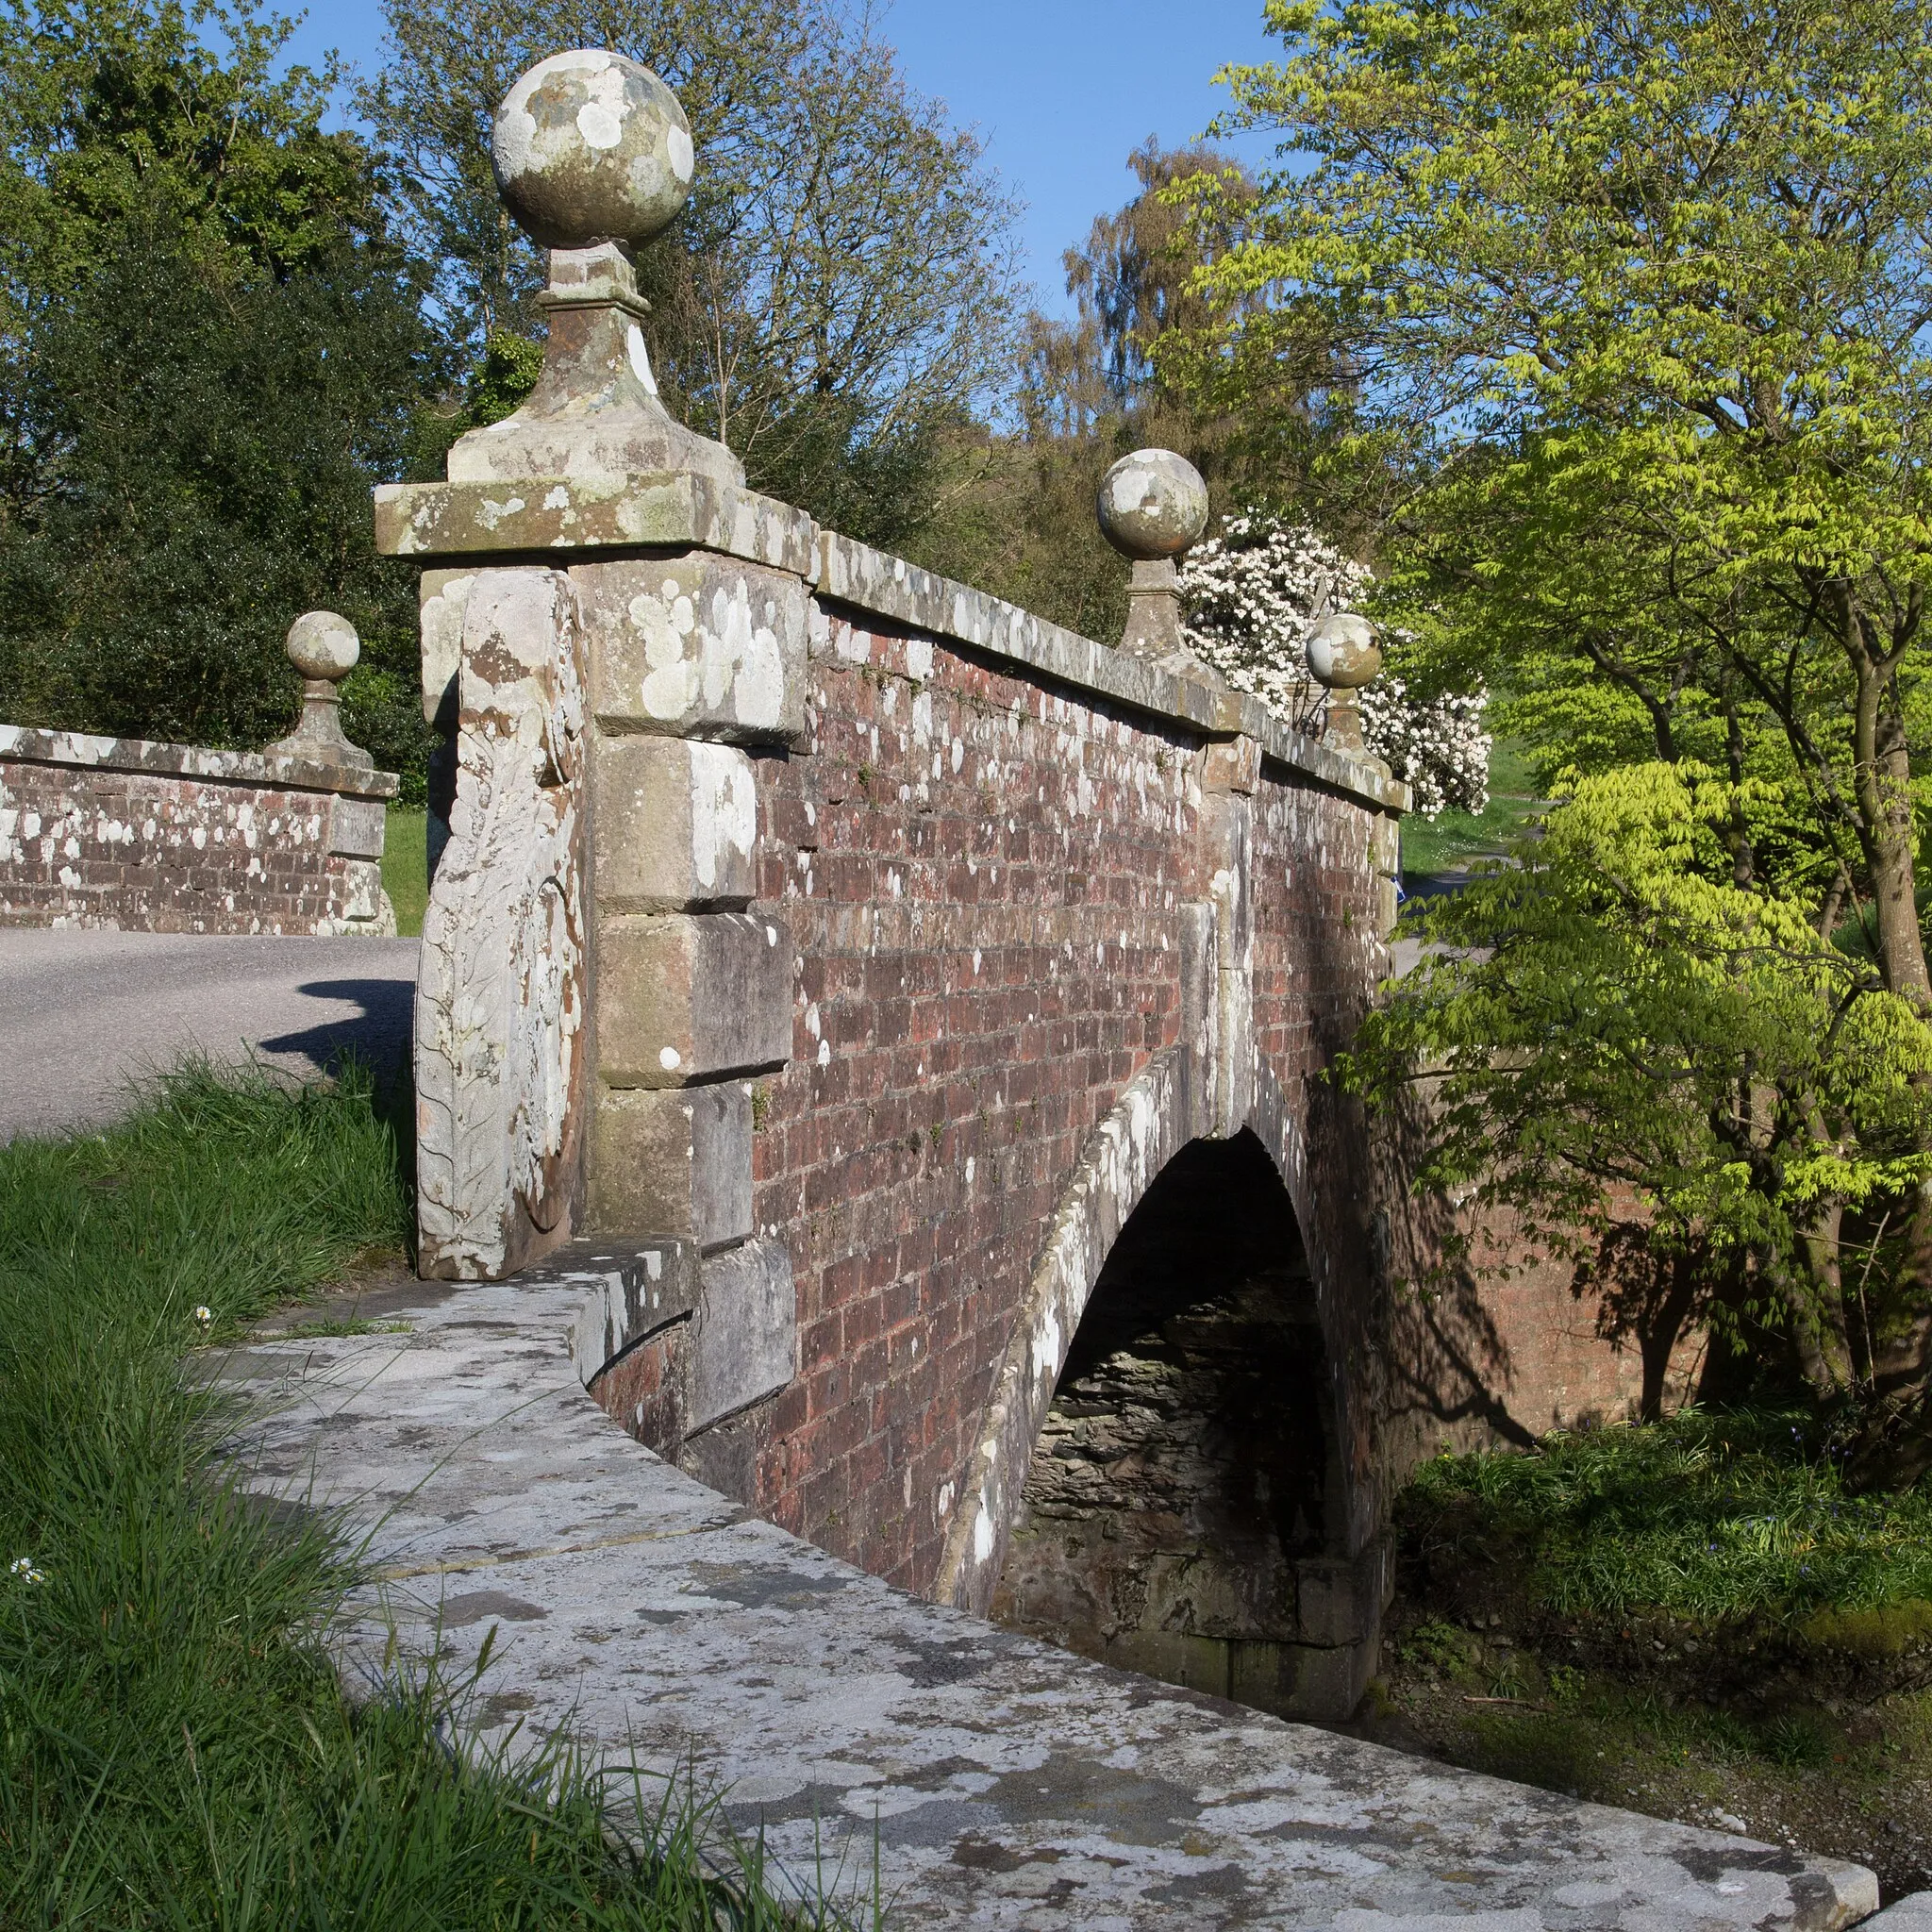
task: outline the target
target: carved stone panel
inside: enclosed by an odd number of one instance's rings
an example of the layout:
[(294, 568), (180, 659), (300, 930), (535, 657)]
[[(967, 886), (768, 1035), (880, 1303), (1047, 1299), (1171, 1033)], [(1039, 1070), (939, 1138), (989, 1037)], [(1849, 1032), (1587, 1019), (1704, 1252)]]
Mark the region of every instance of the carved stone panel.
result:
[(566, 574), (541, 567), (477, 571), (463, 604), (455, 802), (425, 922), (416, 1009), (420, 1270), (427, 1276), (474, 1280), (506, 1275), (567, 1235), (578, 1177), (587, 1044), (583, 841), (585, 769), (582, 646), (575, 595)]

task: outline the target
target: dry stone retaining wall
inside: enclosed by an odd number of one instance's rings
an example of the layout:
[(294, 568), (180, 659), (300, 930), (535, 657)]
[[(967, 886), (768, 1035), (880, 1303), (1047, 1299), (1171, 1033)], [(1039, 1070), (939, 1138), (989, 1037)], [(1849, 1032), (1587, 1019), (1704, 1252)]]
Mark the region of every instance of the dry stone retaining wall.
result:
[(394, 775), (300, 758), (0, 725), (0, 925), (68, 924), (209, 934), (393, 933), (393, 913), (380, 886), (385, 805), (397, 790)]

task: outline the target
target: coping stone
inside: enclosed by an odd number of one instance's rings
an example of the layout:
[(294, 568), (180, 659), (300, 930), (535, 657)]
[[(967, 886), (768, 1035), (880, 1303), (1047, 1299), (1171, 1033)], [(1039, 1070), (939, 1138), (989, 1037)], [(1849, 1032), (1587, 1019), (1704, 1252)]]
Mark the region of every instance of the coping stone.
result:
[(1098, 692), (1145, 714), (1173, 718), (1209, 735), (1255, 739), (1270, 759), (1386, 809), (1407, 811), (1410, 791), (1375, 759), (1335, 750), (1290, 727), (1257, 698), (1220, 683), (1178, 674), (1048, 622), (1023, 608), (823, 528), (818, 582), (820, 600), (844, 604), (1022, 664), (1063, 683)]
[(760, 1520), (645, 1451), (592, 1403), (571, 1359), (586, 1284), (539, 1274), (527, 1279), (408, 1291), (385, 1312), (408, 1332), (333, 1338), (259, 1336), (202, 1371), (252, 1394), (234, 1437), (238, 1480), (255, 1494), (339, 1512), (367, 1568), (329, 1639), (352, 1692), (375, 1696), (392, 1681), (391, 1633), (405, 1657), (436, 1654), (458, 1679), (494, 1631), (494, 1651), (472, 1710), (481, 1746), (567, 1730), (606, 1771), (694, 1779), (808, 1890), (819, 1872), (861, 1900), (876, 1856), (889, 1924), (1042, 1932), (1299, 1926), (1339, 1932), (1834, 1932), (1877, 1908), (1876, 1882), (1864, 1868), (1517, 1786), (1272, 1717), (1086, 1660), (907, 1594)]
[(387, 800), (397, 794), (399, 776), (362, 766), (334, 763), (298, 756), (215, 749), (164, 742), (0, 724), (0, 761), (176, 776), (258, 789), (323, 792), (357, 798)]
[(374, 491), (377, 552), (425, 562), (609, 550), (653, 553), (694, 546), (793, 573), (827, 602), (883, 616), (1100, 694), (1145, 714), (1176, 720), (1196, 733), (1254, 738), (1272, 761), (1387, 811), (1408, 810), (1410, 791), (1374, 758), (1335, 749), (1291, 728), (1257, 698), (1204, 677), (1181, 675), (1041, 619), (1024, 609), (818, 525), (803, 509), (698, 475), (670, 472), (610, 476), (384, 485)]

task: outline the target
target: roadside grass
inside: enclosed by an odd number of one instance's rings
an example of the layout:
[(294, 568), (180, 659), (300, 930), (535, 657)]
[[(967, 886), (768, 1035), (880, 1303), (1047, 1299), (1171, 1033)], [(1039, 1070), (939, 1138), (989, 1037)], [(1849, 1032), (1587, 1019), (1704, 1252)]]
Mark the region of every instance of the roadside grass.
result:
[(1524, 1593), (1557, 1615), (1622, 1617), (1659, 1610), (1710, 1624), (1750, 1620), (1807, 1627), (1864, 1613), (1875, 1641), (1890, 1609), (1904, 1631), (1932, 1614), (1932, 1491), (1852, 1496), (1843, 1491), (1831, 1437), (1805, 1413), (1685, 1411), (1661, 1424), (1548, 1436), (1537, 1454), (1441, 1457), (1419, 1469), (1401, 1504), (1405, 1527), (1417, 1545), (1453, 1563), (1507, 1547), (1524, 1565)]
[(1465, 867), (1472, 858), (1500, 851), (1519, 833), (1539, 801), (1527, 760), (1508, 743), (1497, 742), (1491, 753), (1491, 797), (1482, 814), (1446, 810), (1432, 822), (1415, 814), (1404, 819), (1401, 828), (1401, 867), (1406, 891), (1426, 890), (1441, 876)]
[(613, 1829), (616, 1801), (564, 1747), (479, 1758), (458, 1745), (470, 1685), (425, 1676), (361, 1708), (345, 1702), (320, 1639), (353, 1574), (353, 1559), (318, 1518), (254, 1507), (228, 1484), (220, 1453), (230, 1408), (191, 1364), (197, 1346), (235, 1340), (251, 1318), (325, 1282), (369, 1250), (402, 1246), (408, 1224), (396, 1140), (361, 1074), (297, 1091), (259, 1071), (233, 1074), (192, 1065), (162, 1080), (129, 1120), (99, 1136), (0, 1147), (0, 1925), (325, 1928), (746, 1927), (828, 1923), (828, 1908), (784, 1906), (763, 1881), (757, 1848), (733, 1841), (703, 1806), (657, 1787), (629, 1793), (628, 1844)]
[(426, 812), (424, 808), (393, 805), (388, 807), (381, 870), (383, 886), (395, 908), (398, 937), (420, 937), (428, 893), (426, 838)]
[(1536, 1452), (1441, 1456), (1420, 1468), (1396, 1503), (1402, 1592), (1389, 1627), (1379, 1718), (1389, 1740), (1423, 1745), (1456, 1763), (1569, 1793), (1865, 1862), (1877, 1870), (1888, 1898), (1932, 1881), (1932, 1485), (1891, 1496), (1847, 1496), (1830, 1432), (1803, 1412), (1688, 1410), (1658, 1424), (1550, 1436)]

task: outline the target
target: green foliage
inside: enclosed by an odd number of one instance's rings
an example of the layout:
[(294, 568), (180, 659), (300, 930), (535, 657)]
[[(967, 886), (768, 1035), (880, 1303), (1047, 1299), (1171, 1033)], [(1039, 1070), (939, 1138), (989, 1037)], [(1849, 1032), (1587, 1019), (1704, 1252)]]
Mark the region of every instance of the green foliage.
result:
[[(232, 251), (280, 279), (315, 268), (334, 255), (342, 233), (367, 227), (373, 185), (370, 158), (354, 137), (323, 133), (319, 122), (336, 75), (297, 67), (275, 75), (288, 26), (247, 4), (234, 8), (195, 0), (6, 0), (0, 10), (0, 134), (6, 148), (8, 294), (13, 303), (93, 267), (108, 237), (142, 217), (170, 216), (189, 233), (195, 253), (219, 260)], [(210, 32), (226, 43), (225, 61), (206, 43)]]
[[(202, 1306), (219, 1347), (271, 1303), (328, 1278), (366, 1246), (402, 1242), (410, 1218), (394, 1140), (361, 1080), (294, 1092), (269, 1078), (190, 1068), (163, 1081), (127, 1122), (99, 1137), (0, 1148), (0, 1551), (25, 1563), (0, 1573), (0, 1923), (119, 1926), (618, 1926), (675, 1932), (728, 1923), (758, 1932), (828, 1917), (780, 1907), (763, 1882), (757, 1846), (736, 1846), (715, 1815), (672, 1792), (606, 1790), (564, 1745), (478, 1759), (453, 1749), (474, 1687), (425, 1676), (358, 1710), (345, 1704), (318, 1636), (355, 1572), (320, 1517), (268, 1513), (238, 1498), (218, 1457), (229, 1410), (191, 1353), (205, 1341)], [(615, 1848), (608, 1830), (613, 1808), (648, 1857)]]
[(1573, 1255), (1586, 1255), (1608, 1224), (1608, 1184), (1632, 1190), (1662, 1241), (1700, 1251), (1714, 1275), (1757, 1257), (1752, 1293), (1791, 1292), (1794, 1318), (1841, 1323), (1836, 1274), (1792, 1281), (1822, 1202), (1861, 1210), (1910, 1191), (1928, 1171), (1925, 1078), (1932, 1070), (1932, 1028), (1865, 963), (1829, 943), (1795, 899), (1734, 884), (1724, 837), (1740, 812), (1749, 821), (1757, 795), (1686, 767), (1651, 764), (1575, 781), (1510, 865), (1418, 913), (1413, 928), (1436, 944), (1366, 1024), (1345, 1077), (1385, 1099), (1420, 1080), (1429, 1088), (1434, 1123), (1424, 1185), (1476, 1189), (1486, 1202), (1519, 1208), (1532, 1234)]
[[(289, 29), (255, 12), (99, 0), (47, 7), (7, 0), (0, 62), (0, 710), (18, 721), (217, 744), (258, 744), (290, 728), (298, 684), (281, 648), (289, 621), (305, 608), (337, 608), (361, 631), (365, 659), (345, 693), (347, 722), (385, 764), (418, 781), (426, 737), (415, 706), (415, 619), (408, 572), (372, 555), (368, 487), (400, 474), (440, 358), (420, 311), (421, 284), (383, 231), (375, 160), (354, 137), (321, 131), (331, 75), (273, 72)], [(218, 56), (198, 36), (212, 30), (226, 45)]]
[[(1931, 52), (1912, 0), (1751, 0), (1707, 8), (1667, 0), (1577, 8), (1541, 0), (1467, 0), (1452, 6), (1274, 0), (1269, 23), (1290, 44), (1286, 63), (1229, 70), (1238, 124), (1274, 128), (1315, 166), (1272, 183), (1263, 219), (1205, 277), (1224, 298), (1287, 297), (1235, 311), (1230, 326), (1260, 342), (1293, 333), (1304, 309), (1328, 308), (1344, 326), (1370, 419), (1392, 432), (1483, 449), (1488, 488), (1533, 472), (1559, 524), (1623, 511), (1625, 541), (1692, 545), (1683, 569), (1714, 602), (1773, 572), (1868, 567), (1925, 554), (1923, 484), (1904, 456), (1922, 445), (1926, 363), (1917, 342), (1932, 266), (1924, 250), (1932, 196)], [(1525, 592), (1530, 529), (1517, 554), (1487, 560)], [(1544, 551), (1538, 567), (1574, 591), (1572, 559)]]
[[(1432, 662), (1484, 674), (1546, 783), (1579, 771), (1594, 785), (1550, 820), (1551, 851), (1427, 929), (1485, 958), (1436, 964), (1398, 1000), (1410, 1048), (1451, 1055), (1436, 1173), (1465, 1167), (1478, 1116), (1495, 1131), (1505, 1171), (1488, 1191), (1559, 1219), (1604, 1178), (1629, 1183), (1665, 1257), (1696, 1253), (1705, 1291), (1727, 1274), (1824, 1396), (1855, 1387), (1868, 1409), (1864, 1477), (1906, 1481), (1932, 1464), (1932, 1197), (1916, 1190), (1932, 1152), (1921, 1031), (1932, 996), (1917, 908), (1918, 821), (1931, 798), (1912, 758), (1926, 720), (1922, 615), (1932, 567), (1932, 363), (1923, 329), (1932, 285), (1932, 49), (1917, 0), (1654, 0), (1563, 7), (1553, 0), (1347, 0), (1336, 8), (1275, 0), (1285, 61), (1231, 71), (1236, 125), (1271, 127), (1307, 162), (1267, 183), (1254, 220), (1201, 275), (1223, 316), (1175, 364), (1180, 375), (1226, 398), (1324, 327), (1344, 341), (1353, 376), (1342, 449), (1403, 476), (1384, 542), (1387, 610)], [(1826, 938), (1850, 913), (1866, 938), (1859, 976), (1834, 966)], [(1842, 1316), (1848, 1258), (1884, 1307), (1870, 1323)], [(1657, 806), (1674, 787), (1697, 829), (1664, 835)], [(1477, 1024), (1511, 1063), (1479, 1074)]]
[(543, 343), (506, 329), (492, 329), (486, 335), (482, 354), (471, 376), (466, 426), (484, 427), (511, 414), (534, 390), (542, 367)]
[[(1208, 342), (1217, 368), (1239, 368), (1320, 314), (1349, 343), (1357, 441), (1403, 452), (1410, 488), (1389, 534), (1390, 603), (1443, 655), (1490, 673), (1501, 728), (1539, 748), (1544, 783), (1560, 769), (1689, 757), (1780, 787), (1786, 825), (1778, 847), (1748, 856), (1777, 881), (1823, 893), (1841, 870), (1852, 892), (1894, 893), (1909, 777), (1903, 721), (1916, 712), (1918, 604), (1932, 558), (1925, 458), (1932, 451), (1931, 369), (1919, 332), (1932, 274), (1932, 58), (1912, 0), (1750, 0), (1711, 8), (1644, 0), (1633, 8), (1505, 0), (1394, 8), (1363, 3), (1327, 11), (1279, 4), (1270, 13), (1291, 58), (1231, 73), (1239, 125), (1274, 127), (1317, 165), (1270, 184), (1262, 219), (1204, 273), (1228, 317)], [(1923, 949), (1904, 933), (1880, 958), (1894, 989), (1924, 997)]]
[(1818, 1613), (1916, 1615), (1915, 1603), (1932, 1593), (1932, 1494), (1920, 1490), (1885, 1497), (1847, 1495), (1841, 1477), (1842, 1450), (1806, 1413), (1685, 1411), (1664, 1423), (1549, 1436), (1529, 1455), (1442, 1456), (1421, 1466), (1397, 1507), (1405, 1534), (1452, 1558), (1458, 1549), (1478, 1563), (1506, 1549), (1511, 1576), (1531, 1605), (1558, 1616), (1619, 1619), (1661, 1611), (1709, 1624), (1762, 1622), (1826, 1640)]
[(697, 5), (691, 0), (616, 0), (589, 8), (569, 0), (437, 0), (390, 7), (384, 64), (358, 99), (395, 169), (391, 208), (423, 258), (438, 263), (438, 293), (455, 330), (473, 345), (537, 329), (530, 300), (541, 278), (539, 252), (507, 222), (497, 199), (487, 152), (490, 115), (519, 72), (561, 46), (606, 45), (643, 60), (678, 91), (698, 148), (697, 188), (684, 215), (639, 258), (652, 364), (672, 412), (738, 453), (753, 484), (858, 537), (895, 544), (936, 514), (945, 437), (1008, 377), (1013, 302), (1012, 208), (973, 137), (908, 86), (872, 19), (814, 0)]
[(1151, 141), (1126, 158), (1141, 187), (1124, 208), (1095, 219), (1085, 245), (1065, 253), (1066, 282), (1078, 312), (1070, 325), (1035, 313), (1024, 322), (1012, 424), (981, 428), (961, 423), (941, 445), (937, 512), (900, 541), (912, 560), (973, 584), (1087, 636), (1110, 641), (1122, 634), (1127, 606), (1128, 566), (1099, 534), (1093, 506), (1101, 477), (1115, 460), (1143, 446), (1173, 447), (1200, 468), (1216, 507), (1279, 497), (1294, 479), (1280, 464), (1258, 465), (1242, 439), (1248, 417), (1214, 416), (1184, 405), (1159, 377), (1154, 358), (1159, 341), (1202, 324), (1204, 311), (1188, 286), (1200, 256), (1197, 238), (1168, 203), (1169, 189), (1199, 173), (1215, 174), (1239, 202), (1248, 186), (1226, 157), (1200, 145), (1169, 153)]

